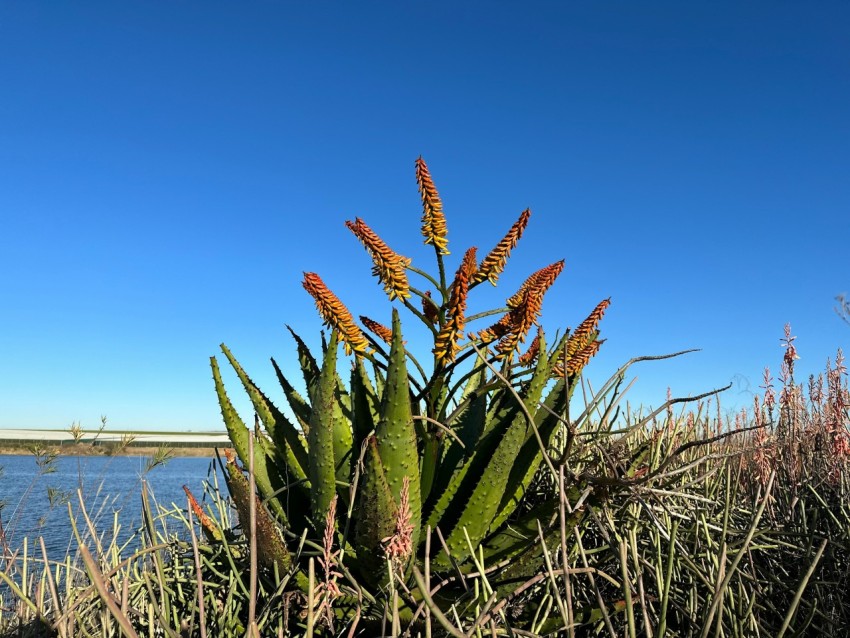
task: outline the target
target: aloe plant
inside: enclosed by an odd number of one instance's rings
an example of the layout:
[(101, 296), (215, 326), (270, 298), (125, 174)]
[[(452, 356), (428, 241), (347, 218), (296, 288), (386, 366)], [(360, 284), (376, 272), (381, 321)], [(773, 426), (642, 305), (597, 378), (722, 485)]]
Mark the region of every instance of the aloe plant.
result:
[[(273, 547), (277, 566), (306, 572), (305, 553), (297, 554), (304, 536), (318, 546), (327, 531), (326, 515), (335, 496), (347, 506), (338, 508), (336, 526), (342, 564), (358, 582), (383, 587), (392, 576), (405, 579), (418, 600), (413, 567), (422, 568), (428, 530), (438, 530), (446, 543), (434, 543), (428, 559), (432, 570), (467, 569), (477, 555), (518, 558), (521, 565), (540, 565), (541, 557), (535, 552), (536, 534), (518, 535), (516, 529), (533, 528), (523, 505), (525, 494), (560, 426), (578, 375), (601, 346), (597, 327), (610, 301), (604, 299), (574, 331), (567, 331), (549, 347), (539, 321), (544, 295), (565, 268), (562, 260), (532, 273), (502, 307), (469, 314), (466, 310), (474, 288), (486, 282), (495, 285), (528, 223), (531, 211), (524, 211), (501, 241), (478, 263), (475, 248), (466, 250), (452, 278), (447, 278), (448, 236), (442, 203), (423, 159), (416, 161), (416, 175), (423, 206), (422, 234), (435, 253), (437, 274), (431, 276), (388, 247), (362, 219), (345, 222), (373, 259), (372, 271), (393, 303), (390, 328), (364, 315), (358, 324), (349, 310), (316, 273), (305, 273), (303, 284), (331, 332), (318, 357), (293, 331), (306, 392), (301, 394), (272, 359), (288, 410), (284, 412), (250, 379), (226, 345), (221, 348), (253, 404), (258, 422), (251, 445), (249, 428), (231, 405), (215, 356), (211, 361), (215, 386), (226, 428), (243, 467), (253, 467), (255, 487), (265, 509), (277, 522), (280, 542), (261, 542), (260, 547)], [(400, 309), (425, 325), (433, 340), (433, 360), (425, 367), (405, 346)], [(231, 459), (228, 466), (233, 498), (238, 502), (247, 498), (241, 471)], [(349, 378), (341, 376), (340, 345), (352, 360)], [(430, 290), (419, 290), (409, 282), (418, 276)], [(267, 524), (257, 526), (257, 534), (272, 534)], [(537, 335), (523, 348), (535, 325)], [(475, 332), (469, 332), (472, 323), (482, 323)]]

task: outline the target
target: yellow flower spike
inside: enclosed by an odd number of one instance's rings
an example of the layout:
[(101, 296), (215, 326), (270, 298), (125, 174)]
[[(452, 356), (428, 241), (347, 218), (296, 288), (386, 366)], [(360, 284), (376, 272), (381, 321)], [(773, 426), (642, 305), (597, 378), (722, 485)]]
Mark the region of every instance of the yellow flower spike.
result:
[(382, 239), (360, 218), (356, 218), (354, 222), (346, 221), (346, 225), (361, 242), (370, 254), (374, 263), (372, 272), (384, 286), (384, 290), (388, 295), (390, 300), (397, 298), (406, 298), (411, 296), (406, 270), (411, 260), (392, 251)]
[(512, 226), (505, 236), (483, 260), (472, 280), (476, 284), (488, 280), (495, 286), (499, 275), (503, 270), (512, 249), (516, 246), (528, 223), (531, 213), (530, 209), (526, 209)]
[(422, 233), (425, 238), (425, 244), (434, 245), (442, 255), (450, 254), (447, 248), (447, 228), (441, 200), (437, 191), (426, 164), (420, 156), (416, 161), (416, 178), (423, 204)]
[(364, 326), (379, 337), (388, 344), (391, 344), (392, 340), (392, 330), (384, 325), (365, 316), (360, 315), (360, 319)]
[(435, 347), (433, 352), (439, 362), (454, 361), (455, 355), (459, 348), (458, 341), (463, 334), (466, 306), (469, 284), (469, 273), (474, 272), (476, 261), (476, 247), (467, 250), (456, 273), (447, 310), (447, 321), (435, 340)]
[(302, 284), (305, 289), (314, 299), (317, 309), (325, 324), (337, 330), (343, 343), (347, 355), (353, 351), (359, 354), (365, 354), (368, 350), (368, 343), (360, 328), (356, 325), (350, 312), (345, 306), (327, 287), (317, 274), (305, 272)]

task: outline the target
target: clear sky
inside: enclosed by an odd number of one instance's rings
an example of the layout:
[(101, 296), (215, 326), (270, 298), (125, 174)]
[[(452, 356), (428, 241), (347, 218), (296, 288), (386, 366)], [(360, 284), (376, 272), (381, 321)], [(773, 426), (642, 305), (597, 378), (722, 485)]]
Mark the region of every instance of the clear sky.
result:
[(0, 427), (64, 427), (76, 420), (94, 428), (104, 413), (113, 427), (195, 430), (222, 427), (207, 362), (224, 340), (258, 381), (275, 393), (269, 355), (291, 368), (294, 352), (285, 323), (316, 344), (320, 321), (301, 283), (302, 271), (317, 271), (353, 312), (389, 322), (389, 305), (370, 271), (371, 261), (342, 222), (360, 216), (396, 250), (431, 270), (433, 251), (421, 244), (413, 160), (425, 157), (446, 207), (453, 272), (468, 245), (488, 252), (527, 206), (534, 214), (498, 288), (470, 301), (473, 310), (506, 297), (534, 270), (564, 257), (567, 267), (545, 300), (543, 321), (548, 330), (578, 324), (601, 298), (613, 297), (602, 327), (607, 342), (586, 373), (598, 384), (631, 356), (702, 348), (687, 358), (637, 367), (632, 401), (659, 405), (669, 385), (676, 396), (694, 394), (732, 382), (725, 406), (748, 405), (765, 365), (779, 370), (783, 324), (791, 322), (800, 354), (799, 375), (814, 372), (850, 341), (850, 328), (833, 313), (834, 296), (849, 289), (850, 182), (850, 4), (843, 2), (528, 2), (31, 2), (0, 3)]

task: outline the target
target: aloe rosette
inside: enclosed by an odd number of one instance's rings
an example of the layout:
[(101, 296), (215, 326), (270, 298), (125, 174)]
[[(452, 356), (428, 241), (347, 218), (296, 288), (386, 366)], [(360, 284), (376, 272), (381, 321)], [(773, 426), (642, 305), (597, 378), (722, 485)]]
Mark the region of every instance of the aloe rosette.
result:
[[(559, 429), (578, 375), (599, 348), (598, 325), (609, 303), (606, 299), (575, 329), (548, 346), (539, 321), (544, 296), (565, 267), (562, 260), (533, 273), (502, 307), (469, 315), (468, 304), (473, 288), (485, 282), (496, 285), (509, 256), (521, 238), (532, 214), (527, 209), (479, 264), (474, 247), (464, 252), (453, 278), (447, 281), (448, 232), (442, 204), (424, 160), (416, 161), (416, 175), (423, 206), (422, 231), (426, 243), (434, 248), (438, 274), (433, 277), (413, 266), (412, 260), (393, 251), (361, 218), (345, 224), (372, 256), (373, 272), (394, 304), (389, 328), (363, 315), (360, 323), (316, 273), (305, 273), (303, 284), (331, 332), (319, 357), (293, 332), (305, 390), (302, 394), (272, 359), (286, 407), (282, 410), (250, 379), (226, 345), (221, 349), (252, 403), (258, 423), (252, 432), (231, 404), (215, 357), (210, 361), (222, 415), (239, 462), (228, 460), (230, 492), (241, 513), (248, 495), (242, 473), (251, 466), (263, 519), (256, 532), (276, 539), (257, 539), (264, 551), (262, 563), (298, 573), (293, 582), (305, 583), (307, 552), (303, 539), (321, 544), (327, 525), (326, 515), (335, 496), (339, 498), (335, 536), (343, 565), (354, 580), (373, 588), (385, 587), (393, 575), (406, 580), (415, 600), (419, 599), (412, 567), (422, 569), (428, 532), (438, 530), (444, 542), (431, 542), (430, 570), (468, 569), (474, 558), (514, 558), (515, 566), (542, 565), (533, 520), (552, 510), (552, 503), (524, 507), (526, 493)], [(406, 349), (399, 309), (422, 322), (434, 339), (430, 372)], [(340, 346), (351, 360), (350, 374), (341, 375)], [(417, 275), (435, 290), (419, 291), (409, 283)], [(523, 353), (519, 351), (536, 325), (537, 334)], [(469, 331), (472, 323), (481, 323), (476, 332)]]

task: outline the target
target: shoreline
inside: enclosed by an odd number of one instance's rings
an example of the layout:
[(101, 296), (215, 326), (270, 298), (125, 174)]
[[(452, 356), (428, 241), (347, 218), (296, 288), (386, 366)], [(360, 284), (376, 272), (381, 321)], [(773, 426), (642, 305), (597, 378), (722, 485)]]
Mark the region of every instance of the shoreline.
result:
[[(84, 444), (50, 445), (37, 440), (32, 442), (40, 444), (38, 449), (52, 453), (56, 452), (59, 456), (123, 456), (134, 457), (138, 456), (151, 457), (161, 450), (161, 446), (114, 446), (107, 444), (96, 445)], [(215, 449), (224, 449), (230, 446), (210, 447), (166, 446), (172, 457), (215, 457)], [(0, 456), (34, 456), (32, 446), (20, 445), (11, 446), (4, 445), (0, 447)]]

